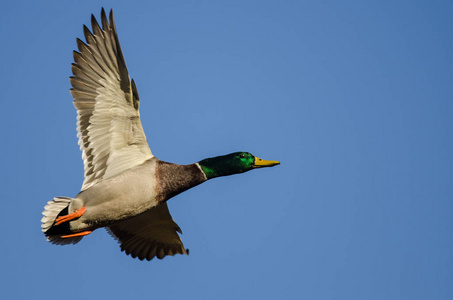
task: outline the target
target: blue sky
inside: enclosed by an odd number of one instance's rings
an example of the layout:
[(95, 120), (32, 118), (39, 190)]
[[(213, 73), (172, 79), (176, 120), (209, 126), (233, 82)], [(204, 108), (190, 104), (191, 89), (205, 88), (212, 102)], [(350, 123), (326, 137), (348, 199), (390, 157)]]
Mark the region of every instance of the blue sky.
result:
[[(0, 9), (1, 101), (3, 112), (0, 124), (3, 141), (1, 151), (2, 246), (0, 250), (2, 295), (9, 299), (48, 299), (55, 296), (70, 299), (180, 298), (195, 299), (453, 299), (452, 177), (453, 53), (453, 5), (447, 1), (76, 1), (38, 2), (8, 1)], [(265, 159), (280, 160), (281, 166), (213, 180), (169, 200), (170, 212), (184, 232), (182, 238), (191, 255), (141, 262), (121, 253), (118, 244), (101, 228), (74, 246), (55, 246), (46, 242), (39, 228), (43, 205), (54, 196), (75, 196), (83, 182), (83, 167), (75, 130), (76, 115), (69, 89), (70, 66), (76, 37), (82, 37), (82, 24), (89, 24), (91, 12), (99, 19), (101, 6), (114, 9), (117, 28), (130, 75), (134, 78), (140, 95), (142, 123), (153, 153), (162, 160), (184, 164), (243, 149)]]

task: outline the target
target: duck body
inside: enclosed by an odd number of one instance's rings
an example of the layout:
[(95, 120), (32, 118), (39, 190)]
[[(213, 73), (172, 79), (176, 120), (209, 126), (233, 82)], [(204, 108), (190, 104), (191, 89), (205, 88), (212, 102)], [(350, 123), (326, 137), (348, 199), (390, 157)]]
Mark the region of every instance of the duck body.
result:
[(68, 213), (73, 213), (83, 207), (87, 210), (82, 216), (69, 222), (64, 234), (69, 234), (82, 231), (93, 230), (125, 220), (145, 212), (186, 190), (204, 182), (208, 179), (198, 164), (182, 165), (165, 162), (153, 157), (142, 164), (111, 178), (102, 181), (82, 191), (69, 202)]

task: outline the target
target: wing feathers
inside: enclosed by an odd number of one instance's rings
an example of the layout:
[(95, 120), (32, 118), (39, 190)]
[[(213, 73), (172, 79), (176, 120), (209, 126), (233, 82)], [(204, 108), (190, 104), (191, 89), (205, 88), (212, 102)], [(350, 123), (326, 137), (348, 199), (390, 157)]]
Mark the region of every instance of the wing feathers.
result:
[(131, 83), (133, 95), (133, 101), (134, 107), (138, 112), (139, 106), (139, 97), (137, 88), (136, 87), (135, 82), (132, 78)]
[(121, 250), (135, 258), (137, 257), (141, 260), (145, 259), (150, 260), (154, 257), (161, 259), (167, 255), (182, 254), (188, 254), (177, 232), (180, 232), (180, 228), (172, 219), (166, 203), (162, 203), (142, 214), (122, 222), (116, 224), (109, 227), (108, 231), (118, 240), (121, 245)]
[[(113, 51), (108, 47), (105, 45), (110, 43), (108, 38), (107, 40), (108, 35), (104, 35), (102, 30), (100, 28), (94, 16), (92, 14), (92, 18), (91, 21), (94, 34), (94, 37), (100, 53), (105, 63), (111, 71), (112, 73), (116, 74), (116, 69), (112, 61), (114, 61)], [(108, 42), (106, 43), (102, 42), (104, 41)]]
[(73, 77), (75, 77), (93, 84), (97, 84), (100, 88), (101, 85), (99, 81), (99, 75), (91, 68), (87, 62), (79, 52), (75, 51), (73, 51), (73, 56), (75, 63), (74, 65), (73, 63), (72, 71), (74, 75)]
[[(72, 88), (79, 91), (88, 92), (92, 94), (93, 95), (97, 95), (92, 91), (97, 90), (95, 89), (99, 87), (98, 86), (92, 82), (81, 79), (83, 78), (71, 76), (70, 79), (70, 81), (71, 85), (75, 88)], [(89, 100), (92, 102), (92, 99)]]
[(113, 38), (116, 48), (116, 55), (118, 67), (120, 71), (120, 77), (121, 87), (125, 93), (129, 93), (130, 91), (129, 76), (125, 62), (125, 60), (122, 52), (117, 33), (115, 22), (114, 23), (113, 11), (111, 10), (109, 14), (109, 18), (112, 31), (111, 30), (111, 35)]
[(138, 93), (134, 82), (130, 80), (128, 72), (115, 27), (112, 10), (108, 21), (104, 10), (101, 10), (101, 28), (93, 15), (91, 19), (92, 32), (85, 25), (83, 29), (86, 42), (76, 39), (78, 50), (73, 52), (74, 62), (71, 67), (73, 74), (70, 79), (72, 87), (70, 91), (74, 99), (74, 105), (78, 112), (77, 122), (78, 136), (84, 162), (85, 178), (82, 188), (84, 190), (99, 181), (119, 174), (153, 157), (146, 140), (141, 123), (138, 111)]

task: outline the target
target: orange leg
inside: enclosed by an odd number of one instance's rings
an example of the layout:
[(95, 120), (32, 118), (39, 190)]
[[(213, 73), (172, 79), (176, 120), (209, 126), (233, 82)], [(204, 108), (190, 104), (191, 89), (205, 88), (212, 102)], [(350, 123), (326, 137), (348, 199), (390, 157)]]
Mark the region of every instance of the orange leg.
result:
[(83, 215), (86, 211), (86, 209), (83, 205), (81, 208), (77, 210), (73, 213), (56, 218), (54, 226), (57, 226), (65, 222), (78, 218)]
[(93, 232), (91, 231), (82, 231), (84, 232), (80, 232), (68, 235), (61, 236), (61, 238), (70, 238), (80, 236), (85, 236)]

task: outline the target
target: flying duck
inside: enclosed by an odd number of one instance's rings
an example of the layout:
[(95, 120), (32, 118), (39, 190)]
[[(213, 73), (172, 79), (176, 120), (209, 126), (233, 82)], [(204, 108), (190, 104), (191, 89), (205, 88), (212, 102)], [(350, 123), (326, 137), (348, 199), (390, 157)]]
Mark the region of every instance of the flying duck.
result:
[(74, 60), (70, 80), (73, 103), (77, 111), (77, 134), (84, 164), (84, 180), (80, 193), (73, 198), (65, 197), (56, 197), (49, 201), (44, 208), (41, 228), (48, 241), (57, 245), (75, 244), (96, 229), (103, 227), (120, 243), (121, 250), (135, 258), (150, 260), (155, 257), (161, 259), (167, 255), (188, 254), (178, 234), (181, 230), (171, 217), (166, 201), (180, 193), (213, 178), (241, 173), (254, 169), (279, 165), (278, 161), (263, 160), (247, 152), (237, 152), (222, 156), (204, 159), (196, 163), (185, 165), (180, 165), (162, 161), (153, 155), (147, 142), (140, 119), (139, 110), (139, 96), (134, 81), (130, 79), (117, 34), (112, 9), (108, 20), (103, 8), (101, 14), (102, 29), (92, 14), (91, 18), (92, 32), (84, 25), (84, 32), (86, 43), (77, 38), (78, 51), (73, 52)]

